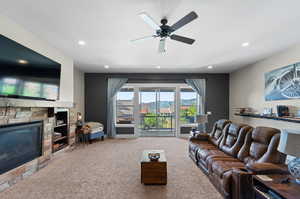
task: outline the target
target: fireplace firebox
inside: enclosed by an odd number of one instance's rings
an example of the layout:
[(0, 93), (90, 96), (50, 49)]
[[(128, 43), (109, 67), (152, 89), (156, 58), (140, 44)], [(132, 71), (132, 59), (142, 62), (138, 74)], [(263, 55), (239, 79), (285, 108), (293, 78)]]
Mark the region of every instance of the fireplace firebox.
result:
[(4, 173), (19, 166), (36, 158), (42, 155), (43, 131), (43, 121), (37, 121), (33, 122), (4, 125), (0, 126), (0, 174)]

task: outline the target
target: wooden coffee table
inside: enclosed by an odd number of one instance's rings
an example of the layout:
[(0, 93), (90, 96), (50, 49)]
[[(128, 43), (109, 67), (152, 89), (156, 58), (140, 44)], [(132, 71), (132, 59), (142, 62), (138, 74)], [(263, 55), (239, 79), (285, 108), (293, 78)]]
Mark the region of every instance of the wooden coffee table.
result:
[[(141, 163), (141, 183), (142, 183), (146, 185), (166, 185), (167, 183), (167, 162), (164, 151), (162, 150), (144, 150), (142, 154)], [(148, 153), (151, 152), (160, 153), (160, 159), (157, 161), (151, 161), (148, 157)]]

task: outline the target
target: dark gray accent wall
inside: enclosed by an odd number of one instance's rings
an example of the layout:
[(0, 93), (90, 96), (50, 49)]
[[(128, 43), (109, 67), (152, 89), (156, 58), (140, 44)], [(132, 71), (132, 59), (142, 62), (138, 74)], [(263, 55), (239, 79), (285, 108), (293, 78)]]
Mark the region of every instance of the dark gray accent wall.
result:
[(91, 73), (85, 73), (85, 115), (86, 121), (94, 121), (103, 123), (106, 127), (107, 116), (106, 112), (107, 92), (107, 79), (111, 77), (124, 77), (129, 78), (128, 82), (131, 83), (183, 83), (185, 79), (190, 78), (206, 78), (206, 111), (211, 111), (213, 115), (209, 116), (209, 120), (208, 129), (210, 130), (216, 120), (224, 118), (229, 119), (229, 74), (113, 74)]

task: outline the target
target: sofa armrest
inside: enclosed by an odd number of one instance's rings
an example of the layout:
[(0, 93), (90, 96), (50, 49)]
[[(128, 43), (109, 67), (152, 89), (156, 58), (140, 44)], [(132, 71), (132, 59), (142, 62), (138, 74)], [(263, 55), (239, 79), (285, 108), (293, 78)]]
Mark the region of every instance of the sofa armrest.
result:
[(255, 174), (288, 174), (289, 172), (287, 168), (287, 165), (282, 164), (264, 163), (248, 163), (247, 165), (246, 163), (246, 168), (250, 171), (251, 171)]
[(232, 199), (253, 199), (254, 197), (254, 192), (252, 184), (252, 177), (253, 173), (244, 169), (234, 168), (232, 171), (232, 181), (233, 179), (232, 186)]
[(194, 140), (207, 141), (209, 136), (207, 133), (197, 133), (192, 136), (190, 136), (189, 140), (192, 141)]

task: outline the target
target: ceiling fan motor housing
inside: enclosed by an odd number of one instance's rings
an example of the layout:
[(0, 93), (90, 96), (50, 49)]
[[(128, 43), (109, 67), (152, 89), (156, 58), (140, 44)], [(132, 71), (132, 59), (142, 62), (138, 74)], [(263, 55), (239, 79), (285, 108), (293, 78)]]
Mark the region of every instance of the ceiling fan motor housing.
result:
[(157, 35), (162, 38), (170, 36), (170, 35), (172, 31), (171, 27), (165, 24), (169, 23), (167, 22), (169, 21), (165, 18), (161, 20), (161, 24), (163, 24), (159, 27), (162, 29), (158, 30), (157, 31)]

